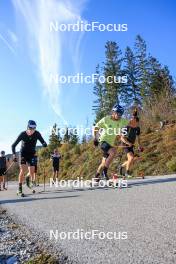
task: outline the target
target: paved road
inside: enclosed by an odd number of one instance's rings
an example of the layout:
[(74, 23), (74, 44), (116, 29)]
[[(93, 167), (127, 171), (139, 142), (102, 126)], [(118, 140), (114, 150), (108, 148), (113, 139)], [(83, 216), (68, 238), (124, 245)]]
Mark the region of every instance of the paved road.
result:
[[(97, 230), (106, 232), (127, 232), (127, 239), (122, 239), (104, 240), (97, 238), (89, 240), (60, 239), (56, 241), (53, 237), (51, 241), (56, 250), (62, 249), (64, 254), (68, 256), (73, 262), (91, 264), (108, 264), (130, 264), (143, 264), (165, 264), (176, 263), (176, 175), (170, 176), (160, 176), (143, 180), (129, 181), (130, 188), (118, 189), (98, 189), (92, 190), (84, 189), (80, 190), (68, 189), (51, 188), (47, 186), (46, 191), (35, 195), (30, 194), (24, 198), (20, 198), (16, 197), (14, 184), (10, 184), (8, 192), (1, 192), (0, 197), (1, 205), (25, 224), (40, 234), (46, 234), (46, 242), (49, 237), (50, 230), (61, 232), (72, 232), (79, 229), (83, 232)], [(37, 191), (42, 191), (39, 187)]]

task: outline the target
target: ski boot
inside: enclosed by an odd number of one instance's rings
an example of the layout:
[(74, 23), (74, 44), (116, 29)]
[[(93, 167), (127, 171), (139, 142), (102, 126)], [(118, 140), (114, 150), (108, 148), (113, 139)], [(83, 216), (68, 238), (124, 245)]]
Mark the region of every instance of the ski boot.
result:
[(34, 186), (35, 188), (35, 183), (30, 181), (30, 177), (28, 174), (26, 177), (26, 184), (29, 189), (33, 189), (32, 190), (33, 195), (35, 193)]
[(120, 177), (125, 178), (125, 169), (121, 164), (118, 169), (119, 169), (119, 173)]
[(126, 171), (125, 176), (125, 178), (129, 179), (133, 178), (133, 176), (129, 174), (131, 173), (128, 171)]
[(29, 189), (30, 187), (30, 176), (28, 174), (26, 177), (26, 185)]
[(7, 187), (6, 189), (5, 184), (3, 184), (3, 190), (7, 190)]
[(19, 196), (24, 197), (24, 193), (22, 191), (22, 187), (19, 187), (18, 191), (17, 192), (17, 196)]

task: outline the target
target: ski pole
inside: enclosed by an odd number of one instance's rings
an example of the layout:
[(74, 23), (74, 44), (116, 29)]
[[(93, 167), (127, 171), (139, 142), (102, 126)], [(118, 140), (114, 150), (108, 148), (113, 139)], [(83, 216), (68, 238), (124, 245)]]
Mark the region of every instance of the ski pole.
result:
[(13, 161), (6, 171), (3, 173), (6, 174), (14, 164), (16, 162)]
[[(11, 168), (14, 165), (15, 162), (13, 161), (10, 166), (9, 166), (8, 169), (5, 171), (4, 175), (6, 175), (7, 190), (8, 189), (8, 174), (7, 173)], [(4, 184), (5, 184), (5, 181)], [(6, 174), (7, 174), (7, 175)]]
[(44, 193), (45, 191), (45, 166), (44, 168)]

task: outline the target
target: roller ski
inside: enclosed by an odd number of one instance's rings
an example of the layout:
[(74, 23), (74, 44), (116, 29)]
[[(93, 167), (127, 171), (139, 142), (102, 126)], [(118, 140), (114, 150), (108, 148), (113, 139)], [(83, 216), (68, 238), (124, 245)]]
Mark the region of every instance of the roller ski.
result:
[(103, 174), (100, 176), (98, 178), (96, 173), (95, 178), (93, 178), (93, 182), (90, 183), (90, 187), (98, 187), (103, 188), (101, 187), (110, 188), (120, 188), (127, 187), (127, 181), (124, 181), (126, 180), (120, 178), (116, 173), (112, 173), (111, 176), (112, 178), (109, 179), (109, 177), (107, 175)]
[(26, 186), (31, 190), (32, 190), (33, 195), (36, 191), (34, 190), (35, 184), (32, 182), (31, 184), (30, 177), (28, 174), (26, 177)]
[(132, 179), (133, 177), (130, 173), (129, 171), (126, 171), (124, 178), (125, 179)]
[(17, 192), (17, 196), (24, 197), (25, 197), (24, 193), (22, 191), (22, 186), (20, 186)]
[(24, 193), (17, 191), (17, 196), (24, 197), (25, 197)]
[(108, 172), (103, 169), (101, 176), (100, 173), (96, 173), (95, 177), (93, 178), (93, 182), (90, 183), (90, 187), (108, 187), (107, 184), (107, 183), (109, 180), (109, 178), (107, 174), (107, 173)]

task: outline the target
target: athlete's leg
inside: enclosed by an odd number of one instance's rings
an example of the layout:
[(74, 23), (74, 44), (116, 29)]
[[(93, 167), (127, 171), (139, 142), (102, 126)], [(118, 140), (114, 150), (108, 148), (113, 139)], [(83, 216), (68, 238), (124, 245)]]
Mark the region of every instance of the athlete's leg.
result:
[(18, 194), (22, 194), (22, 185), (24, 180), (24, 176), (26, 171), (26, 166), (24, 158), (23, 160), (21, 160), (20, 168), (19, 177), (19, 185)]
[(125, 167), (126, 167), (126, 166), (128, 162), (128, 160), (127, 160), (120, 166)]
[(110, 165), (117, 153), (117, 152), (116, 148), (111, 147), (108, 151), (109, 156), (107, 158), (105, 162), (105, 167), (108, 168), (109, 168)]
[(133, 152), (133, 148), (131, 147), (126, 147), (124, 148), (124, 152), (125, 152), (127, 156), (127, 160), (121, 165), (121, 167), (125, 167), (126, 168), (128, 161), (128, 153)]
[(35, 169), (34, 170), (34, 181), (36, 184), (36, 178), (37, 180)]
[(19, 179), (19, 184), (22, 184), (24, 179), (24, 177), (26, 170), (27, 167), (26, 164), (21, 164), (20, 166)]
[(31, 182), (34, 183), (34, 176), (35, 170), (35, 166), (28, 166), (28, 170), (30, 175)]
[(98, 168), (96, 173), (95, 177), (99, 177), (103, 168), (104, 168), (106, 159), (107, 158), (103, 157), (101, 163)]
[(34, 166), (34, 175), (33, 179), (36, 183), (36, 171)]
[(5, 173), (2, 178), (3, 182), (3, 189), (6, 190), (5, 183), (6, 185), (6, 178)]
[(130, 171), (129, 170), (131, 167), (133, 163), (134, 157), (134, 153), (133, 152), (129, 152), (128, 154), (127, 152), (127, 157), (128, 159), (126, 165), (126, 171)]
[(35, 164), (34, 175), (34, 181), (36, 187), (37, 185), (37, 164)]
[(54, 182), (56, 178), (56, 171), (54, 167), (53, 168), (53, 178)]
[(116, 155), (117, 151), (116, 152), (116, 148), (111, 147), (108, 151), (107, 153), (108, 153), (107, 157), (105, 161), (104, 167), (102, 173), (106, 179), (107, 180), (109, 180), (108, 173), (108, 169), (111, 163)]
[(2, 174), (0, 177), (0, 192), (1, 190), (1, 184), (3, 181), (2, 177), (3, 178)]
[(105, 163), (104, 164), (102, 173), (107, 180), (109, 179), (108, 176), (108, 169), (110, 165), (116, 154), (116, 148), (113, 147), (108, 143), (104, 141), (103, 143), (102, 141), (101, 148), (102, 149), (104, 153), (104, 157), (106, 157)]

